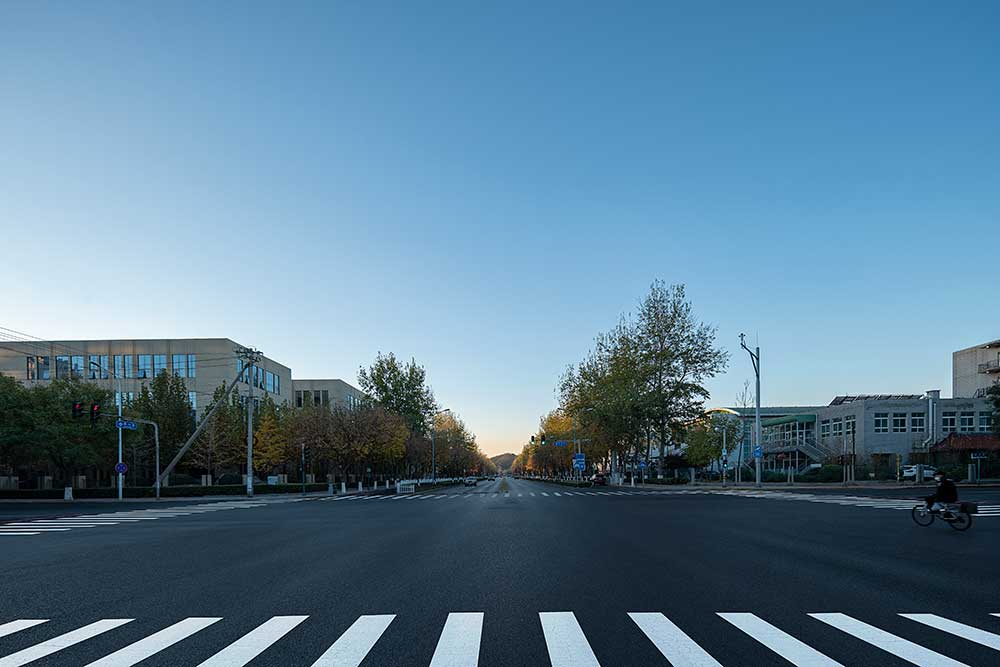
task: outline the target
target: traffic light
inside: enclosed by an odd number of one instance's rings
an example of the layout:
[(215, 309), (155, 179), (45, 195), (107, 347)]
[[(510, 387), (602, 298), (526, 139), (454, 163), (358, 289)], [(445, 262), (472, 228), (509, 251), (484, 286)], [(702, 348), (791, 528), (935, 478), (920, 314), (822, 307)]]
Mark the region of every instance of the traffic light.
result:
[(82, 416), (83, 405), (82, 401), (74, 401), (72, 405), (72, 418), (76, 419)]
[(541, 445), (543, 445), (543, 447), (546, 443), (546, 435), (543, 433), (541, 436)]
[(99, 417), (100, 417), (100, 404), (95, 403), (90, 406), (90, 422), (92, 427), (96, 425)]
[(534, 446), (536, 441), (536, 438), (533, 434), (530, 438), (531, 445)]

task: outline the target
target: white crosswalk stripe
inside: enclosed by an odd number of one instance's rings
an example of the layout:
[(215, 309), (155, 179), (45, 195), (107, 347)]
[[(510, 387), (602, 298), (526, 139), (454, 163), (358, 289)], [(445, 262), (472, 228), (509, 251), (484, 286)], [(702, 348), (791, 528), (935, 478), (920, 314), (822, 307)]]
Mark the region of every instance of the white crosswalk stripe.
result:
[(540, 612), (539, 616), (549, 657), (552, 667), (600, 667), (599, 663), (590, 646), (573, 612)]
[(719, 613), (718, 615), (769, 649), (797, 667), (844, 667), (840, 663), (828, 657), (760, 618), (751, 613)]
[(674, 667), (723, 667), (718, 662), (685, 633), (661, 613), (628, 613), (629, 616), (669, 662)]
[(0, 624), (0, 637), (15, 633), (22, 630), (48, 622), (48, 619), (19, 619), (8, 623)]
[(479, 655), (484, 613), (480, 612), (472, 613), (449, 613), (429, 667), (477, 667), (479, 660)]
[(262, 624), (199, 665), (197, 667), (242, 667), (248, 663), (309, 617), (307, 616), (276, 616)]
[(989, 632), (932, 614), (899, 614), (909, 619), (980, 644), (996, 650), (1000, 651), (1000, 635)]
[(889, 653), (920, 667), (969, 667), (964, 663), (960, 662), (841, 613), (812, 613), (811, 616)]
[(88, 667), (130, 667), (148, 658), (180, 641), (221, 620), (221, 617), (191, 617), (183, 620), (138, 641), (96, 661), (89, 663)]
[(46, 641), (27, 648), (0, 659), (0, 667), (18, 667), (42, 658), (108, 631), (130, 622), (135, 619), (103, 619)]
[(366, 615), (358, 618), (311, 667), (358, 667), (373, 647), (395, 617), (394, 615)]

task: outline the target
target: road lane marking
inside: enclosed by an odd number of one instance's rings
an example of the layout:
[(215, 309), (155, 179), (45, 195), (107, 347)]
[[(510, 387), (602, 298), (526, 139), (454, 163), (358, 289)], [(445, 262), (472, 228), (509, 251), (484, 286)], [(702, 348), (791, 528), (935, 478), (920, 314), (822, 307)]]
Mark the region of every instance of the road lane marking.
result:
[(135, 642), (94, 662), (89, 663), (86, 667), (130, 667), (221, 620), (221, 617), (190, 617), (176, 623)]
[(969, 667), (960, 662), (841, 613), (809, 613), (810, 616), (889, 653), (921, 667)]
[(533, 497), (535, 496), (535, 493), (534, 492), (530, 492), (530, 496)]
[(0, 535), (15, 535), (13, 536), (22, 535), (38, 535), (41, 533), (37, 531), (0, 531)]
[(22, 650), (0, 659), (0, 667), (17, 667), (42, 658), (130, 622), (135, 619), (103, 619)]
[(541, 492), (542, 495), (546, 497), (547, 497), (550, 495), (546, 492)]
[(356, 620), (311, 667), (358, 667), (395, 617), (395, 615), (363, 615)]
[(242, 667), (251, 661), (301, 623), (309, 616), (275, 616), (243, 636), (199, 665), (197, 667)]
[(554, 496), (560, 497), (562, 495), (558, 492), (553, 492)]
[(430, 667), (474, 667), (478, 665), (484, 613), (480, 612), (469, 612), (465, 613), (449, 613), (431, 661)]
[(760, 618), (751, 613), (718, 613), (719, 616), (745, 633), (752, 638), (797, 667), (842, 667), (844, 666)]
[(0, 624), (0, 637), (6, 636), (20, 631), (35, 626), (48, 622), (48, 619), (18, 619), (4, 624)]
[[(25, 532), (28, 528), (36, 534), (43, 532), (63, 532), (73, 530), (69, 527), (50, 527), (28, 526), (23, 527), (17, 527), (9, 530), (3, 527), (0, 527), (0, 533), (12, 533), (19, 534)], [(92, 527), (90, 526), (82, 526), (85, 527)]]
[(539, 616), (548, 652), (552, 667), (600, 667), (599, 663), (590, 646), (573, 612), (540, 612)]
[(673, 667), (723, 667), (718, 662), (685, 633), (661, 613), (629, 613), (628, 615), (646, 636), (657, 648)]
[(1000, 651), (1000, 635), (989, 632), (932, 614), (908, 614), (904, 613), (899, 615), (909, 619), (996, 650)]

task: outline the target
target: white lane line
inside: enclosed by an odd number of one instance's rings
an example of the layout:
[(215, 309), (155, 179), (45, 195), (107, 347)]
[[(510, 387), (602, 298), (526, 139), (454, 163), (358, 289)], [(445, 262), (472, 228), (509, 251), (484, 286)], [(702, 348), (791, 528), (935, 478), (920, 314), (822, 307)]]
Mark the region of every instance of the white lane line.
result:
[(657, 648), (673, 667), (723, 667), (698, 644), (672, 622), (661, 613), (629, 613), (628, 615)]
[(37, 660), (130, 622), (135, 619), (103, 619), (27, 648), (0, 659), (0, 667), (17, 667)]
[(275, 616), (249, 632), (202, 663), (197, 667), (242, 667), (248, 663), (302, 622), (309, 616)]
[(22, 630), (48, 622), (48, 619), (18, 619), (4, 624), (0, 624), (0, 637), (6, 636)]
[(88, 664), (87, 667), (130, 667), (148, 658), (182, 640), (221, 620), (221, 617), (190, 617), (152, 634), (100, 659)]
[(0, 532), (0, 535), (15, 535), (13, 536), (22, 535), (36, 535), (41, 534), (37, 531), (7, 531), (5, 532)]
[(480, 645), (484, 614), (480, 612), (468, 612), (466, 613), (449, 613), (431, 661), (430, 667), (477, 667), (479, 660)]
[(546, 497), (547, 497), (550, 495), (546, 492), (541, 492), (542, 495)]
[(552, 667), (600, 667), (599, 663), (590, 646), (573, 612), (540, 612), (539, 616), (548, 652)]
[(760, 618), (751, 613), (718, 613), (719, 616), (741, 630), (749, 636), (797, 667), (842, 667), (844, 666)]
[(363, 615), (356, 620), (317, 661), (311, 667), (358, 667), (395, 617), (395, 615)]
[(880, 629), (841, 613), (811, 613), (810, 616), (889, 653), (921, 667), (968, 667), (967, 665)]
[(553, 492), (554, 496), (561, 497), (562, 493), (561, 495), (559, 492)]
[(36, 533), (45, 532), (64, 532), (72, 530), (72, 528), (66, 527), (42, 527), (33, 526), (29, 527), (19, 527), (12, 529), (6, 529), (0, 526), (0, 533), (8, 533), (21, 534), (28, 528)]
[(934, 614), (904, 614), (899, 615), (909, 619), (971, 641), (996, 650), (1000, 651), (1000, 635), (985, 631), (978, 628), (953, 621)]
[(533, 492), (529, 492), (531, 497), (534, 497), (535, 495), (535, 493)]

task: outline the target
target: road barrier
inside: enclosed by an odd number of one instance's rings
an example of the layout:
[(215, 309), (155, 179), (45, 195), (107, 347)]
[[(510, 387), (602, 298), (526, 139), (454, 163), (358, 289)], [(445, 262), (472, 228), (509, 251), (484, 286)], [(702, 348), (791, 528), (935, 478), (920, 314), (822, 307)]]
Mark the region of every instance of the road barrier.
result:
[(396, 487), (396, 493), (401, 494), (405, 494), (414, 493), (416, 489), (417, 482), (413, 480), (402, 480), (397, 482)]

